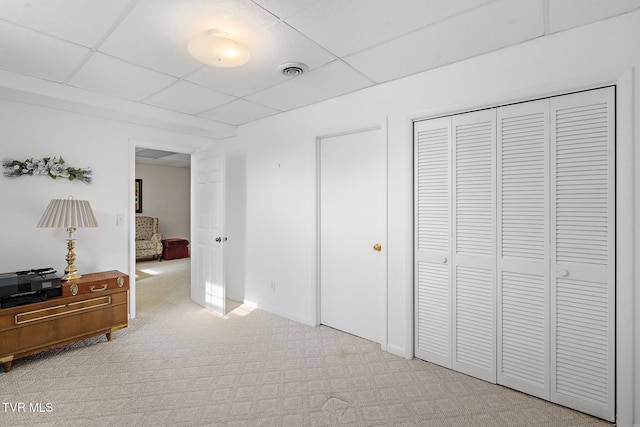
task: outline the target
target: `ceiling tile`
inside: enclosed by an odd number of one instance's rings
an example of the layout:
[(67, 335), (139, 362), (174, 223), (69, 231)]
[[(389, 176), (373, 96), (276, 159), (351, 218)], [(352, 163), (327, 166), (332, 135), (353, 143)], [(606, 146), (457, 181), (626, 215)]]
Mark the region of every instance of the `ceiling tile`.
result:
[(7, 22), (0, 21), (0, 68), (9, 71), (57, 82), (63, 82), (84, 59), (89, 54), (89, 50), (83, 47), (44, 35)]
[(209, 88), (240, 97), (259, 91), (284, 81), (288, 79), (277, 70), (280, 65), (287, 62), (303, 62), (312, 69), (322, 66), (335, 59), (335, 57), (285, 24), (278, 24), (261, 33), (252, 46), (251, 58), (248, 63), (240, 67), (231, 69), (227, 68), (205, 67), (186, 78), (188, 80)]
[(207, 66), (202, 68), (184, 79), (207, 88), (211, 89), (237, 97), (241, 97), (262, 89), (276, 84), (287, 79), (274, 69), (269, 69), (265, 72), (266, 67), (254, 59), (252, 54), (252, 58), (246, 64), (236, 68), (219, 68)]
[(521, 0), (517, 2), (510, 0), (501, 0), (441, 22), (368, 50), (346, 58), (345, 61), (377, 82), (382, 82), (406, 76), (481, 54), (543, 35), (544, 31), (542, 3), (538, 0)]
[(185, 81), (180, 81), (144, 100), (145, 103), (165, 108), (190, 114), (197, 114), (231, 101), (236, 98), (207, 88)]
[(126, 0), (92, 1), (82, 0), (32, 0), (26, 1), (0, 0), (0, 7), (2, 19), (17, 23), (25, 27), (88, 47), (94, 47), (106, 35), (130, 2)]
[(168, 86), (176, 80), (172, 77), (143, 68), (100, 53), (95, 53), (70, 81), (70, 85), (105, 94), (132, 100), (141, 100), (155, 93)]
[(188, 55), (187, 43), (194, 38), (205, 35), (209, 29), (218, 28), (227, 32), (231, 38), (246, 45), (251, 49), (250, 42), (257, 32), (262, 31), (278, 22), (276, 18), (257, 5), (248, 0), (229, 0), (212, 2), (204, 0), (141, 0), (99, 49), (101, 51), (125, 60), (175, 76), (186, 76), (204, 65)]
[(374, 83), (340, 61), (337, 60), (325, 66), (289, 80), (283, 83), (247, 97), (247, 100), (276, 109), (283, 111), (307, 105), (364, 88)]
[(256, 104), (245, 100), (240, 99), (221, 106), (200, 115), (202, 117), (234, 125), (239, 125), (247, 123), (251, 121), (267, 117), (281, 112), (278, 110)]
[(168, 167), (180, 167), (189, 168), (191, 164), (191, 155), (184, 153), (173, 153), (160, 159), (161, 164)]
[(320, 0), (252, 0), (257, 4), (268, 10), (280, 19), (285, 19), (296, 13), (297, 13), (318, 2)]
[(185, 161), (190, 162), (191, 157), (190, 154), (182, 153), (173, 153), (165, 157), (165, 159), (173, 161)]
[(136, 164), (145, 164), (155, 166), (171, 167), (175, 167), (190, 168), (190, 155), (177, 153), (172, 156), (168, 156), (160, 159), (152, 159), (141, 157), (136, 157)]
[(136, 157), (140, 157), (154, 159), (158, 159), (166, 157), (175, 153), (163, 150), (153, 149), (149, 149), (141, 147), (136, 147)]
[(549, 18), (550, 32), (553, 33), (608, 18), (640, 8), (640, 0), (618, 0), (614, 1), (598, 0), (549, 0)]
[(460, 0), (456, 1), (444, 0), (408, 0), (378, 1), (373, 8), (370, 0), (325, 0), (315, 3), (310, 7), (286, 20), (286, 22), (340, 57), (365, 49), (460, 13), (466, 10), (489, 2), (489, 0)]

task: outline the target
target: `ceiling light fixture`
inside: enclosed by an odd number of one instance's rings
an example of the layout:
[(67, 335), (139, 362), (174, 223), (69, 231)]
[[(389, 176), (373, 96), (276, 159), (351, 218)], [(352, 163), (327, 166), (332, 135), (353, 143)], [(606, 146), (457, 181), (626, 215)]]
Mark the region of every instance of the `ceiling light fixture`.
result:
[(192, 56), (199, 61), (213, 66), (230, 68), (240, 66), (246, 63), (250, 57), (250, 52), (245, 46), (229, 38), (227, 33), (218, 29), (213, 29), (208, 31), (207, 35), (194, 39), (188, 43), (187, 49)]

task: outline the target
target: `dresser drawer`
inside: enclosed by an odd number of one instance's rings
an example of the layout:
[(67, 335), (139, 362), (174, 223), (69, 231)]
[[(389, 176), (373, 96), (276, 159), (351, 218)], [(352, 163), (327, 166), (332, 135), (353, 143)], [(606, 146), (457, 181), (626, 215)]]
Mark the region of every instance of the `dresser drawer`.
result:
[(109, 295), (78, 301), (71, 302), (50, 307), (19, 313), (15, 315), (15, 324), (19, 325), (42, 320), (53, 320), (59, 317), (101, 307), (111, 305), (111, 296)]
[(62, 283), (62, 296), (64, 297), (88, 294), (94, 294), (98, 295), (107, 291), (129, 289), (129, 277), (119, 271), (113, 270), (111, 271), (84, 275), (79, 279), (67, 281)]
[(86, 299), (81, 301), (57, 305), (47, 308), (26, 311), (13, 315), (15, 326), (11, 329), (0, 330), (0, 341), (3, 345), (0, 349), (0, 357), (11, 355), (31, 354), (40, 349), (53, 348), (59, 344), (100, 334), (105, 334), (128, 325), (128, 306), (125, 292), (119, 294), (115, 294)]

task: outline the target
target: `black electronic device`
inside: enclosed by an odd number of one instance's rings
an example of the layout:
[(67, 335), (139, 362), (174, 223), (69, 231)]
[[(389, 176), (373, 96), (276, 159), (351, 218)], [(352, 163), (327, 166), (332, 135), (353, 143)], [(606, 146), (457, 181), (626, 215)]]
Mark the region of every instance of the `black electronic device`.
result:
[(47, 298), (61, 295), (61, 279), (55, 273), (57, 271), (50, 267), (44, 268), (27, 270), (9, 273), (0, 273), (0, 307), (4, 308), (46, 300)]

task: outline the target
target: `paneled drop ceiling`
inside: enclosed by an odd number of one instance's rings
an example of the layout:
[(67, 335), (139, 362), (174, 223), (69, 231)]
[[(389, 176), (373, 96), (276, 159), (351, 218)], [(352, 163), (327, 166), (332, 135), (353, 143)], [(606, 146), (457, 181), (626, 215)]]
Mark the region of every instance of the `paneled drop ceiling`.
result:
[(136, 163), (157, 166), (173, 167), (190, 168), (191, 162), (191, 158), (190, 154), (182, 153), (177, 153), (163, 150), (142, 148), (143, 147), (136, 147)]
[[(536, 38), (640, 8), (639, 0), (200, 0), (0, 0), (0, 97), (215, 138), (234, 136), (236, 127), (249, 122)], [(199, 63), (187, 54), (187, 42), (213, 28), (224, 29), (231, 38), (246, 45), (252, 53), (249, 63), (237, 68), (216, 68)], [(303, 62), (310, 69), (299, 77), (287, 77), (278, 72), (278, 66), (287, 62)]]

